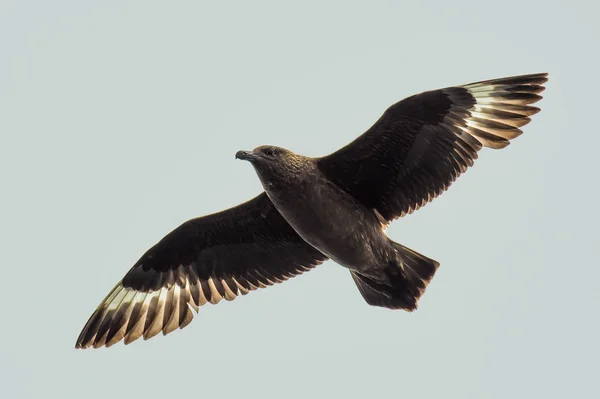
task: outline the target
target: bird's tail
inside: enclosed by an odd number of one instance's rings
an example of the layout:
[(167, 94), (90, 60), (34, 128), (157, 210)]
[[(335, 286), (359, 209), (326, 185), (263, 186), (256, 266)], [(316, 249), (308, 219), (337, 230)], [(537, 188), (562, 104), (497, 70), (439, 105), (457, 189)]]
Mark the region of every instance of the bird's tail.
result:
[(440, 264), (436, 261), (426, 257), (396, 242), (391, 242), (398, 253), (401, 265), (388, 265), (381, 270), (384, 275), (382, 280), (388, 280), (389, 284), (381, 283), (352, 270), (352, 276), (361, 294), (369, 305), (395, 309), (402, 309), (410, 311), (416, 310), (418, 300), (423, 294), (428, 284), (433, 277)]

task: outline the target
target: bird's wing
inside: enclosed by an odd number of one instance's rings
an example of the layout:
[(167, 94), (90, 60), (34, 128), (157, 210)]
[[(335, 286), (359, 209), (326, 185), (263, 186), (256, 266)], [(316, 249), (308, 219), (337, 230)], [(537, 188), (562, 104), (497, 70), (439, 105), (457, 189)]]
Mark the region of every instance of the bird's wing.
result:
[(522, 133), (519, 128), (530, 122), (530, 116), (538, 112), (539, 108), (529, 105), (540, 100), (548, 74), (540, 73), (485, 81), (421, 93), (407, 98), (391, 106), (369, 130), (345, 147), (327, 156), (318, 159), (319, 166), (325, 176), (370, 208), (375, 209), (388, 221), (412, 212), (432, 200), (448, 188), (453, 181), (473, 163), (482, 147), (499, 149), (508, 145), (510, 141)]
[(230, 209), (186, 222), (166, 236), (152, 248), (148, 250), (100, 304), (83, 329), (76, 343), (76, 348), (110, 346), (123, 339), (127, 344), (143, 336), (146, 340), (162, 331), (165, 335), (176, 329), (185, 327), (194, 317), (190, 307), (198, 311), (199, 307), (209, 302), (215, 304), (223, 299), (230, 300), (256, 289), (277, 283), (309, 270), (328, 258), (303, 241), (272, 205), (267, 195), (263, 193), (249, 201)]

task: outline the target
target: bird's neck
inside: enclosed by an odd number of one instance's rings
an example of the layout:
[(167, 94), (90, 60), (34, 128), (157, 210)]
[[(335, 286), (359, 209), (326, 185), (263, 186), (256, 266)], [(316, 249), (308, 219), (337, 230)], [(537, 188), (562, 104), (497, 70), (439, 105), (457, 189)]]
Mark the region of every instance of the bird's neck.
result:
[(291, 200), (300, 200), (311, 192), (311, 188), (319, 180), (320, 176), (318, 169), (316, 168), (306, 168), (298, 173), (288, 174), (281, 176), (272, 176), (268, 179), (261, 179), (262, 184), (265, 191), (274, 204), (283, 206)]
[(265, 190), (266, 191), (274, 190), (278, 191), (301, 190), (318, 179), (318, 175), (319, 171), (317, 165), (313, 162), (307, 162), (300, 165), (294, 164), (285, 165), (285, 168), (276, 168), (264, 171), (257, 170), (259, 176)]

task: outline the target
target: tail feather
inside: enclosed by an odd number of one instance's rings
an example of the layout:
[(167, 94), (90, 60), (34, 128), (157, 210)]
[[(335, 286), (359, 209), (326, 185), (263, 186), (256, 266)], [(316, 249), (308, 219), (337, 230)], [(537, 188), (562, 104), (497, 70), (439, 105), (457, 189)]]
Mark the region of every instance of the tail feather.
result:
[(380, 271), (383, 275), (381, 280), (390, 283), (382, 283), (355, 271), (350, 272), (361, 294), (369, 305), (395, 309), (402, 309), (410, 311), (416, 310), (418, 300), (423, 294), (427, 286), (433, 277), (439, 266), (438, 262), (422, 255), (400, 244), (393, 243), (401, 261), (401, 265), (387, 265)]

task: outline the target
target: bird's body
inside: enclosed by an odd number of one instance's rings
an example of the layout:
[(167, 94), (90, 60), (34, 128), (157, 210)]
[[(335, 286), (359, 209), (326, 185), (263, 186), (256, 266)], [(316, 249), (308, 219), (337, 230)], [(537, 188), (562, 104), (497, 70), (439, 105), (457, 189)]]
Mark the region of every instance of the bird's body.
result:
[(328, 180), (319, 169), (316, 160), (298, 155), (281, 148), (276, 148), (288, 157), (301, 158), (305, 167), (299, 172), (290, 173), (284, 180), (289, 184), (271, 184), (268, 175), (263, 178), (262, 169), (256, 168), (266, 193), (278, 211), (303, 240), (340, 265), (353, 270), (382, 277), (377, 273), (369, 273), (381, 268), (382, 265), (397, 261), (397, 254), (383, 229), (373, 209), (368, 209), (350, 195)]
[(541, 99), (540, 93), (547, 78), (547, 74), (534, 74), (485, 81), (420, 93), (392, 105), (370, 129), (346, 146), (324, 157), (310, 158), (279, 147), (261, 146), (252, 151), (239, 151), (235, 157), (248, 161), (253, 165), (265, 191), (254, 198), (233, 208), (185, 222), (146, 252), (101, 303), (85, 325), (75, 345), (79, 348), (110, 346), (122, 340), (127, 344), (141, 337), (147, 340), (160, 332), (167, 334), (190, 323), (195, 310), (209, 302), (215, 304), (288, 279), (311, 269), (329, 259), (348, 269), (360, 292), (368, 304), (391, 309), (415, 310), (419, 299), (436, 272), (439, 263), (390, 239), (384, 230), (390, 222), (418, 209), (438, 196), (472, 165), (483, 147), (501, 149), (521, 134), (521, 129), (539, 109), (530, 105)]

